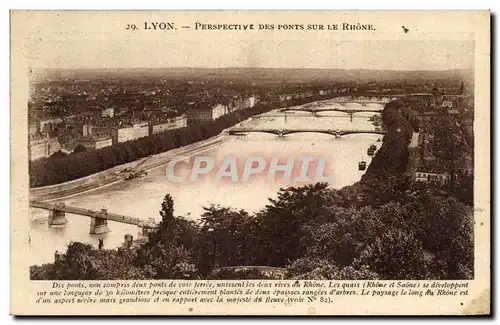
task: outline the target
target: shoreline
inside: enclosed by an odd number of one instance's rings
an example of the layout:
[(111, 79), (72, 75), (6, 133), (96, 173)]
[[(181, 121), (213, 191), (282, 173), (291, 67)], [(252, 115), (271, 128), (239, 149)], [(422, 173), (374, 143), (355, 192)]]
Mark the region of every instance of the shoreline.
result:
[[(81, 186), (78, 191), (74, 193), (67, 193), (67, 195), (62, 196), (50, 197), (50, 194), (48, 198), (39, 199), (39, 201), (48, 202), (56, 201), (70, 198), (88, 193), (114, 185), (119, 184), (127, 180), (122, 176), (113, 175), (117, 178), (109, 182), (104, 183), (95, 186), (91, 186), (87, 189)], [(185, 155), (190, 156), (207, 151), (208, 150), (213, 149), (213, 146), (221, 144), (231, 138), (227, 137), (219, 140), (214, 143), (210, 143), (210, 146), (204, 144), (200, 145), (200, 148), (192, 148), (183, 152), (176, 154), (179, 155)], [(148, 171), (165, 165), (174, 157), (163, 157), (164, 160), (151, 165), (145, 165), (140, 170)], [(124, 168), (125, 165), (121, 165), (120, 167)], [(173, 149), (178, 151), (179, 149)], [(164, 155), (164, 153), (158, 155)], [(91, 177), (91, 175), (87, 177)], [(133, 162), (136, 163), (137, 161)]]
[[(82, 178), (63, 183), (29, 189), (29, 196), (30, 200), (48, 202), (65, 199), (103, 188), (126, 181), (124, 175), (116, 175), (116, 173), (128, 167), (132, 168), (146, 161), (139, 169), (147, 171), (167, 164), (172, 159), (180, 155), (186, 155), (191, 156), (195, 154), (207, 151), (231, 139), (231, 137), (226, 134), (227, 128), (216, 136), (203, 140), (178, 148), (120, 165), (111, 168)], [(251, 122), (254, 117), (251, 117), (234, 125), (244, 125)]]
[(117, 173), (126, 168), (134, 168), (144, 162), (140, 169), (147, 171), (161, 166), (167, 164), (170, 160), (179, 155), (193, 155), (199, 152), (203, 152), (228, 140), (232, 137), (226, 135), (227, 130), (236, 126), (241, 126), (252, 122), (254, 118), (264, 117), (271, 112), (280, 110), (284, 108), (295, 108), (318, 103), (325, 105), (335, 102), (335, 98), (326, 98), (324, 99), (317, 99), (313, 101), (300, 104), (282, 107), (276, 107), (266, 112), (252, 116), (224, 130), (216, 136), (164, 152), (110, 168), (106, 170), (77, 179), (62, 183), (40, 187), (30, 188), (29, 193), (30, 200), (45, 201), (54, 201), (72, 197), (116, 184), (125, 181), (125, 176)]
[[(216, 146), (228, 140), (235, 139), (231, 136), (225, 135), (227, 129), (214, 137), (191, 144), (184, 147), (175, 149), (149, 157), (143, 158), (130, 163), (135, 164), (141, 164), (146, 158), (147, 161), (141, 168), (145, 170), (150, 170), (156, 168), (160, 168), (177, 155), (184, 155), (189, 156), (194, 155), (198, 152), (203, 151), (210, 150), (211, 146)], [(48, 197), (43, 201), (48, 202), (63, 201), (67, 199), (72, 198), (77, 201), (80, 195), (84, 197), (86, 193), (98, 192), (93, 195), (99, 196), (108, 191), (114, 191), (122, 186), (127, 186), (123, 178), (105, 184), (101, 184), (97, 187), (93, 187), (85, 189), (80, 189), (75, 193), (65, 193), (61, 196), (59, 192), (55, 197)], [(272, 111), (251, 117), (237, 124), (238, 125), (244, 125), (247, 127), (254, 127), (259, 124), (261, 119), (257, 118), (261, 116), (265, 118), (267, 114), (272, 113)], [(345, 186), (351, 186), (359, 182), (359, 180)], [(111, 246), (110, 249), (115, 249), (116, 247)], [(117, 186), (115, 187), (108, 189), (113, 186)], [(199, 220), (198, 218), (193, 220)]]

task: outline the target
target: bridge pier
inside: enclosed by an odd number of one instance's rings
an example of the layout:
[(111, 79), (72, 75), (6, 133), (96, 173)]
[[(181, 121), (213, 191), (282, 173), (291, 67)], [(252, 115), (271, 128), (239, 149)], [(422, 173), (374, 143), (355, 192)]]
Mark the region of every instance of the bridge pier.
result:
[(65, 211), (63, 210), (58, 210), (57, 207), (62, 208), (64, 208), (64, 203), (61, 203), (53, 208), (52, 210), (49, 210), (49, 214), (48, 225), (51, 226), (57, 226), (64, 225), (69, 222), (68, 221), (65, 216)]
[(350, 120), (351, 123), (353, 120), (353, 112), (349, 112)]
[[(90, 225), (90, 229), (89, 233), (93, 235), (97, 235), (104, 234), (110, 231), (107, 224), (107, 219), (105, 218), (95, 217), (91, 217)], [(104, 215), (108, 213), (106, 209), (101, 209), (100, 215)]]

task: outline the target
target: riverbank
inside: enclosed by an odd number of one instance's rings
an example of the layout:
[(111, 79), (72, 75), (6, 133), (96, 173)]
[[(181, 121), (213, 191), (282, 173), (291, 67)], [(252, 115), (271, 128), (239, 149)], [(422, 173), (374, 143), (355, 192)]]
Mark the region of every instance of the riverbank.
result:
[(223, 134), (218, 135), (218, 136), (183, 147), (159, 154), (122, 165), (117, 166), (99, 173), (91, 175), (72, 181), (45, 187), (30, 189), (30, 200), (43, 201), (48, 201), (64, 199), (81, 194), (126, 181), (125, 174), (119, 173), (124, 169), (129, 168), (133, 168), (145, 161), (140, 169), (146, 171), (159, 167), (166, 164), (174, 157), (180, 155), (194, 155), (209, 150), (230, 138)]
[[(180, 155), (192, 155), (209, 150), (227, 140), (225, 133), (228, 128), (235, 126), (247, 126), (252, 123), (252, 119), (257, 116), (268, 113), (273, 110), (284, 108), (264, 103), (263, 108), (259, 109), (263, 113), (258, 113), (225, 128), (215, 136), (189, 144), (145, 157), (129, 162), (111, 167), (102, 171), (78, 178), (70, 181), (52, 185), (30, 188), (29, 194), (31, 200), (46, 201), (56, 200), (71, 197), (80, 194), (88, 192), (124, 181), (125, 175), (119, 173), (124, 169), (128, 168), (132, 169), (144, 162), (140, 169), (147, 171), (165, 164), (174, 157)], [(292, 108), (310, 104), (311, 102), (302, 100), (299, 104), (294, 101), (289, 103), (296, 105), (285, 106)], [(331, 97), (326, 99), (316, 99), (312, 102), (320, 102), (332, 101)], [(84, 159), (87, 157), (80, 157)], [(107, 147), (106, 149), (113, 147)]]
[(250, 108), (234, 111), (211, 121), (207, 121), (181, 128), (169, 130), (133, 140), (120, 143), (95, 150), (81, 152), (60, 157), (53, 156), (30, 162), (28, 171), (30, 188), (41, 188), (66, 183), (102, 172), (118, 166), (124, 166), (129, 163), (154, 155), (162, 153), (214, 137), (229, 128), (251, 117), (268, 112), (275, 109), (301, 105), (321, 100), (330, 100), (339, 96), (333, 95), (316, 98), (293, 99), (281, 102), (261, 102)]
[[(43, 187), (30, 189), (30, 200), (43, 201), (48, 201), (59, 200), (68, 198), (122, 182), (125, 182), (125, 175), (119, 173), (124, 169), (129, 168), (133, 169), (140, 165), (140, 169), (146, 171), (166, 165), (172, 158), (182, 155), (189, 156), (208, 151), (221, 144), (229, 140), (231, 137), (226, 135), (226, 130), (214, 137), (191, 144), (187, 145), (183, 147), (171, 150), (132, 162), (114, 167), (107, 170), (72, 181), (64, 183)], [(252, 122), (252, 118), (239, 123), (235, 126), (249, 126)]]
[[(149, 169), (145, 177), (115, 183), (67, 197), (54, 199), (51, 203), (63, 202), (67, 205), (94, 210), (106, 209), (113, 213), (140, 218), (146, 220), (150, 218), (160, 221), (158, 210), (166, 193), (170, 194), (175, 201), (175, 214), (194, 222), (199, 222), (204, 212), (203, 207), (208, 207), (214, 203), (255, 213), (269, 202), (269, 198), (275, 199), (280, 188), (286, 186), (299, 185), (303, 182), (268, 181), (266, 177), (252, 177), (251, 182), (233, 184), (229, 182), (218, 182), (214, 177), (201, 177), (199, 182), (189, 182), (177, 183), (169, 181), (166, 176), (166, 166)], [(299, 154), (310, 154), (315, 157), (324, 157), (329, 163), (325, 172), (332, 175), (333, 179), (330, 185), (335, 189), (358, 182), (364, 171), (359, 171), (357, 161), (371, 144), (380, 137), (373, 135), (355, 135), (338, 138), (327, 135), (312, 133), (296, 134), (282, 138), (263, 133), (251, 133), (245, 136), (229, 136), (229, 141), (219, 144), (211, 150), (192, 156), (211, 156), (219, 163), (224, 157), (233, 156), (240, 158), (268, 153), (282, 157)], [(88, 234), (88, 218), (67, 214), (68, 224), (63, 228), (47, 227), (47, 211), (32, 208), (30, 212), (31, 244), (26, 246), (30, 248), (30, 264), (41, 264), (53, 261), (54, 250), (65, 251), (68, 243), (76, 241), (97, 246), (97, 238)], [(244, 128), (281, 128), (285, 127), (302, 128), (315, 127), (328, 129), (336, 127), (362, 129), (371, 127), (368, 116), (350, 121), (348, 115), (341, 113), (327, 114), (313, 118), (307, 113), (290, 114), (286, 122), (283, 113), (278, 113), (278, 109), (269, 113), (270, 118), (259, 118), (255, 116), (245, 121)], [(124, 234), (139, 235), (136, 227), (113, 222), (108, 225), (112, 232), (105, 235), (105, 249), (111, 249), (122, 246)], [(168, 160), (165, 155), (179, 151), (172, 151), (154, 156), (146, 161), (149, 167)], [(144, 159), (135, 162), (140, 164)], [(189, 169), (183, 170), (188, 173)]]

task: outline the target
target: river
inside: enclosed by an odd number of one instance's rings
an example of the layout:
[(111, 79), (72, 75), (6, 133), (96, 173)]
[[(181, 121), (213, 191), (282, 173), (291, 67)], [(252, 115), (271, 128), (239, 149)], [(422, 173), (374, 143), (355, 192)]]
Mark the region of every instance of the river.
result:
[[(194, 183), (172, 183), (167, 179), (165, 165), (150, 170), (145, 178), (122, 182), (61, 200), (68, 205), (92, 209), (106, 208), (111, 212), (147, 219), (152, 218), (160, 220), (159, 212), (163, 198), (168, 192), (174, 199), (176, 215), (182, 215), (192, 219), (198, 219), (203, 211), (203, 207), (213, 203), (254, 212), (264, 207), (270, 198), (276, 197), (277, 191), (287, 184), (270, 182), (263, 177), (254, 177), (247, 183), (220, 183), (208, 177)], [(363, 158), (369, 165), (370, 159), (365, 152), (372, 143), (380, 147), (381, 143), (376, 141), (382, 135), (370, 134), (354, 134), (336, 138), (330, 135), (315, 133), (298, 133), (279, 138), (275, 135), (263, 133), (250, 133), (245, 136), (231, 136), (218, 147), (210, 149), (202, 154), (214, 157), (218, 161), (229, 155), (245, 158), (249, 156), (259, 154), (285, 157), (305, 153), (309, 155), (328, 158), (328, 168), (325, 172), (330, 175), (332, 188), (341, 188), (359, 181), (364, 171), (358, 171), (358, 162)], [(48, 210), (30, 209), (30, 233), (26, 243), (30, 264), (41, 264), (53, 261), (55, 250), (65, 251), (67, 245), (73, 241), (88, 243), (97, 246), (98, 238), (104, 238), (104, 248), (113, 248), (121, 245), (125, 234), (131, 234), (137, 239), (139, 229), (135, 226), (108, 221), (108, 225), (111, 231), (105, 235), (93, 236), (89, 234), (90, 218), (67, 214), (68, 223), (61, 227), (48, 227)], [(245, 122), (245, 127), (280, 128), (369, 129), (375, 128), (368, 119), (375, 113), (366, 112), (356, 113), (351, 122), (348, 114), (340, 112), (320, 112), (317, 117), (308, 112), (288, 112), (285, 119), (283, 112), (273, 111)], [(347, 104), (341, 106), (331, 103), (331, 107), (364, 109), (359, 104)], [(366, 109), (383, 109), (381, 104), (369, 104)]]

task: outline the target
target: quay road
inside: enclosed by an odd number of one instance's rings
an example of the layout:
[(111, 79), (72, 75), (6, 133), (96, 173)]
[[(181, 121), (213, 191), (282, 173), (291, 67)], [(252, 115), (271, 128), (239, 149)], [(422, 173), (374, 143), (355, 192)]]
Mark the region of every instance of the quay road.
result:
[(30, 200), (43, 201), (51, 201), (64, 199), (118, 183), (126, 181), (125, 178), (128, 173), (119, 173), (124, 169), (129, 168), (135, 171), (143, 170), (147, 171), (165, 164), (173, 158), (179, 155), (192, 155), (211, 150), (216, 147), (231, 139), (224, 134), (218, 136), (202, 141), (179, 148), (145, 158), (139, 161), (136, 161), (111, 168), (107, 170), (72, 181), (54, 185), (36, 188), (30, 188)]

